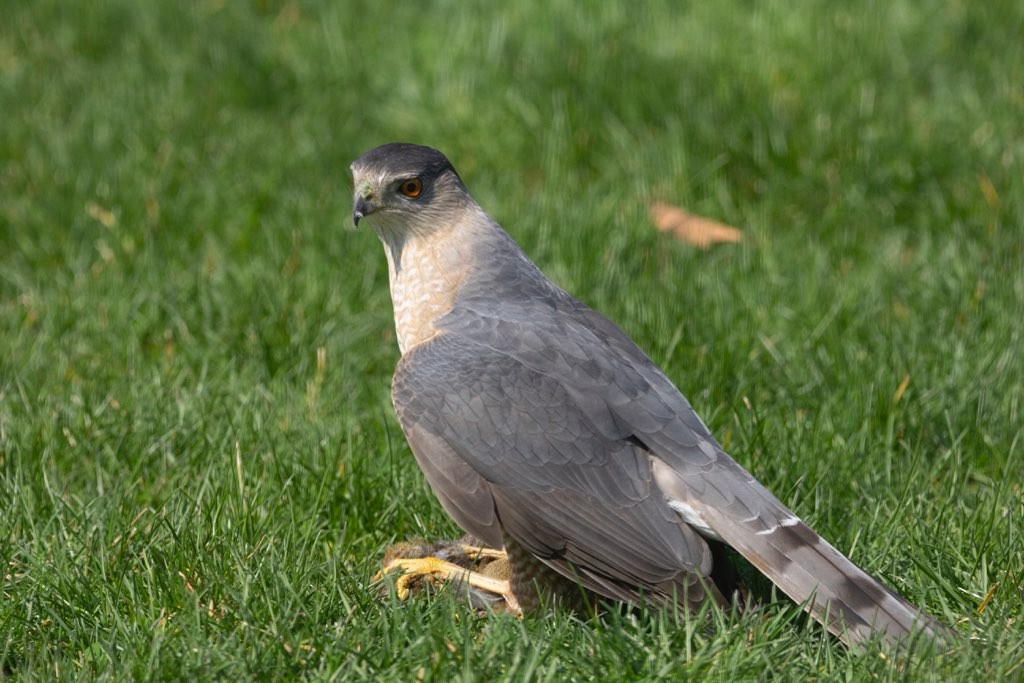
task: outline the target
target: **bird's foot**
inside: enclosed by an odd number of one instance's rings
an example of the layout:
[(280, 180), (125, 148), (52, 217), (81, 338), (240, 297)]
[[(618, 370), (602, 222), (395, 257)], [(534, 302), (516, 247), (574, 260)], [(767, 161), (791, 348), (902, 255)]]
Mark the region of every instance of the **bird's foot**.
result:
[(463, 584), (502, 596), (508, 589), (509, 584), (507, 580), (496, 579), (435, 557), (425, 557), (423, 558), (402, 558), (391, 560), (374, 577), (375, 581), (395, 572), (401, 572), (395, 583), (397, 596), (403, 601), (421, 588), (420, 582), (425, 581), (431, 586), (450, 582)]
[(440, 543), (430, 544), (411, 542), (397, 544), (386, 551), (381, 570), (374, 577), (373, 581), (380, 581), (386, 576), (399, 573), (394, 585), (397, 597), (404, 601), (412, 594), (435, 587), (440, 584), (450, 584), (464, 588), (471, 604), (477, 610), (507, 611), (518, 616), (522, 614), (518, 602), (512, 594), (508, 574), (508, 559), (504, 551), (474, 545), (459, 541), (445, 541)]

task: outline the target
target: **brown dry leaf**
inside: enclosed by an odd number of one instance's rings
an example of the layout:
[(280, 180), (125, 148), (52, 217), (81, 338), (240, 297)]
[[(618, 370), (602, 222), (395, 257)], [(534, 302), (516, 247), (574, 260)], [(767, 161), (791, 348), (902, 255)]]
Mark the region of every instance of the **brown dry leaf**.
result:
[(654, 202), (650, 208), (650, 214), (655, 225), (660, 231), (669, 232), (682, 241), (702, 249), (707, 249), (717, 243), (739, 243), (742, 239), (742, 232), (735, 228), (715, 221), (691, 214), (680, 208), (661, 202)]

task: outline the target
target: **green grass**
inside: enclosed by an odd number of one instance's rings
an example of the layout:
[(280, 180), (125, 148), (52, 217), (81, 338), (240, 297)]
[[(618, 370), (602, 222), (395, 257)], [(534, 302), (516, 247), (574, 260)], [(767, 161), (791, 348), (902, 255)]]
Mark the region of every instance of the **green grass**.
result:
[[(1024, 434), (1024, 10), (1018, 1), (651, 3), (641, 9), (607, 3), (521, 2), (496, 11), (481, 3), (155, 2), (6, 2), (0, 37), (0, 679), (357, 678), (468, 680), (1024, 679), (1024, 534), (1021, 529)], [(389, 381), (397, 357), (382, 249), (370, 231), (350, 231), (349, 161), (391, 139), (428, 143), (447, 152), (476, 196), (555, 280), (620, 323), (673, 377), (735, 457), (855, 560), (962, 633), (966, 645), (951, 655), (894, 661), (848, 651), (781, 601), (755, 615), (680, 620), (656, 612), (581, 622), (563, 614), (524, 620), (473, 617), (447, 594), (398, 606), (366, 589), (383, 547), (405, 536), (442, 537), (458, 534), (421, 479), (390, 408)], [(664, 199), (745, 229), (746, 243), (701, 254), (654, 232), (645, 213), (650, 200)]]

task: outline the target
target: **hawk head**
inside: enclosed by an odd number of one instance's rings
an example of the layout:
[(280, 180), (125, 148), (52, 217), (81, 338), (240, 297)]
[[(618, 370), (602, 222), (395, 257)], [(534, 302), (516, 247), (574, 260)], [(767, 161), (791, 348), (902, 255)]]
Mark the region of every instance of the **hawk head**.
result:
[(357, 227), (364, 218), (379, 232), (427, 229), (449, 217), (471, 200), (458, 174), (445, 156), (433, 148), (407, 143), (388, 143), (365, 153), (351, 164), (354, 186), (353, 222)]

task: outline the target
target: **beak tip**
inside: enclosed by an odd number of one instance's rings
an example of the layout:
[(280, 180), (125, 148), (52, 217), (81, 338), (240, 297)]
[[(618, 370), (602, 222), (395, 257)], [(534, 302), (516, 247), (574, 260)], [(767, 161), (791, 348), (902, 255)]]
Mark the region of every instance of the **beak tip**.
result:
[(361, 194), (356, 197), (353, 209), (353, 224), (357, 227), (362, 219), (372, 211), (370, 206)]

